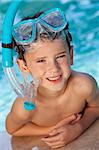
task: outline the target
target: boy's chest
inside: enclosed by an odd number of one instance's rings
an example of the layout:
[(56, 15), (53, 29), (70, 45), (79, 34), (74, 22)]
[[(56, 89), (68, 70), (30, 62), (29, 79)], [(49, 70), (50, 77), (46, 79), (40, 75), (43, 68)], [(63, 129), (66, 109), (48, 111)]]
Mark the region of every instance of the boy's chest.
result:
[(82, 111), (83, 111), (83, 110), (85, 106), (85, 102), (82, 98), (78, 97), (77, 98), (74, 94), (74, 96), (64, 97), (63, 96), (61, 100), (60, 98), (58, 102), (57, 100), (55, 104), (55, 99), (53, 99), (54, 103), (50, 105), (47, 106), (43, 105), (45, 106), (41, 105), (41, 106), (39, 105), (36, 107), (35, 112), (33, 116), (33, 120), (32, 118), (33, 123), (34, 123), (41, 126), (52, 126), (54, 125), (66, 117), (72, 114), (78, 113)]

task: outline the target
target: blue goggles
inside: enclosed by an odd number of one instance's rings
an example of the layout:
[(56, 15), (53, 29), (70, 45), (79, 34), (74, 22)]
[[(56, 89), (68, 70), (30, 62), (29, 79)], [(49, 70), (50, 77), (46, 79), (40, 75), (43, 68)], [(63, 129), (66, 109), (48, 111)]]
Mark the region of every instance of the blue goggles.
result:
[(34, 19), (30, 19), (22, 21), (18, 23), (12, 27), (12, 34), (15, 40), (18, 44), (27, 45), (30, 43), (32, 43), (36, 38), (37, 29), (39, 26), (44, 27), (50, 31), (56, 33), (61, 31), (65, 28), (67, 24), (66, 17), (63, 11), (60, 10), (62, 9), (56, 8), (49, 10), (40, 15), (38, 18)]

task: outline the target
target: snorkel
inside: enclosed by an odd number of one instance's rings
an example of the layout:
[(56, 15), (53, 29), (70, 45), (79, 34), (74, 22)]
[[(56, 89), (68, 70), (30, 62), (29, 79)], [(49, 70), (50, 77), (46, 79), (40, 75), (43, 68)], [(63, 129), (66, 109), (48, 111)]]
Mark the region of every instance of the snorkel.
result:
[[(24, 98), (26, 94), (25, 95), (25, 90), (23, 90), (27, 88), (25, 87), (19, 83), (19, 82), (14, 71), (13, 64), (13, 56), (12, 39), (12, 28), (15, 16), (18, 8), (20, 4), (21, 0), (19, 1), (15, 1), (11, 3), (10, 7), (9, 7), (4, 20), (3, 26), (2, 43), (2, 62), (4, 70), (4, 71), (14, 90), (18, 96)], [(24, 101), (24, 108), (27, 110), (31, 110), (35, 109), (35, 104), (30, 101), (27, 99), (28, 100)], [(30, 97), (33, 98), (35, 97)]]

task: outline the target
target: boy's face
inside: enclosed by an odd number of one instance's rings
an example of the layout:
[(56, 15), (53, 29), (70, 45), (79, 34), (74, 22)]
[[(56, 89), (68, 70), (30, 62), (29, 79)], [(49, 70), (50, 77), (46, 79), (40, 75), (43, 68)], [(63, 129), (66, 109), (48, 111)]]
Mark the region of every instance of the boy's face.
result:
[(26, 53), (25, 56), (26, 61), (27, 65), (27, 67), (29, 71), (33, 76), (38, 78), (39, 80), (40, 78), (40, 86), (47, 88), (51, 90), (58, 91), (62, 89), (68, 80), (69, 76), (70, 76), (71, 72), (70, 66), (72, 61), (72, 56), (70, 56), (70, 54), (68, 46), (66, 42), (61, 40), (62, 39), (56, 39), (52, 41), (46, 40), (48, 41), (40, 41), (34, 45), (32, 43), (30, 50), (31, 48), (31, 51)]

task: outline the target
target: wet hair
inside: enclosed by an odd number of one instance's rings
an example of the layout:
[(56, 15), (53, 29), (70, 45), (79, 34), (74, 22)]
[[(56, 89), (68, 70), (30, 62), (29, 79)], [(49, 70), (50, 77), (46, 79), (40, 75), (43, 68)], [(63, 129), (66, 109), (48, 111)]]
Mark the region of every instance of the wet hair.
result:
[[(24, 57), (25, 49), (24, 50), (25, 45), (24, 47), (20, 44), (17, 43), (14, 39), (13, 37), (13, 46), (18, 54), (18, 58), (21, 59), (26, 62)], [(50, 35), (49, 37), (46, 33), (42, 33), (40, 36), (40, 38), (41, 40), (46, 39), (55, 40), (53, 39), (58, 39), (61, 34), (62, 31), (55, 33), (50, 31), (51, 32), (48, 31), (46, 32), (49, 32), (49, 36)], [(72, 37), (70, 32), (69, 31), (69, 26), (68, 22), (66, 26), (63, 30), (63, 31), (67, 31), (66, 35), (65, 33), (66, 37), (65, 38), (68, 45), (70, 51), (71, 44), (69, 43), (72, 41)], [(40, 13), (36, 13), (34, 16), (30, 17), (26, 17), (21, 20), (22, 21), (30, 19), (35, 19), (39, 17), (42, 13), (45, 13), (43, 12), (38, 12)], [(36, 35), (35, 41), (38, 39)], [(49, 30), (47, 29), (45, 28), (45, 30)], [(27, 45), (30, 46), (30, 44)]]

